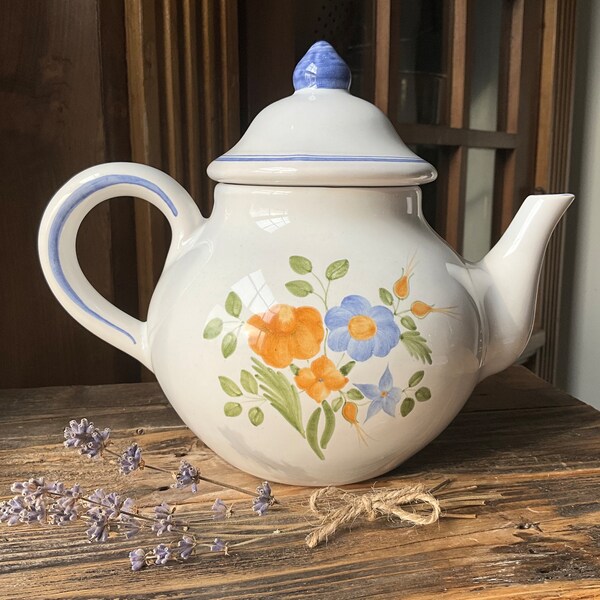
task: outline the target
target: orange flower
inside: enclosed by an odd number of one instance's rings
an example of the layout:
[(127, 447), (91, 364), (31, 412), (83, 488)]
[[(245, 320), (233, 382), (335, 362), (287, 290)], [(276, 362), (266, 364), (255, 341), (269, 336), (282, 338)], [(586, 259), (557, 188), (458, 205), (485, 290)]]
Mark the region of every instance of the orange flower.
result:
[(343, 376), (336, 368), (333, 362), (324, 355), (312, 362), (309, 368), (302, 368), (294, 379), (298, 387), (306, 391), (310, 397), (320, 403), (327, 398), (331, 391), (336, 391), (341, 389), (348, 383), (348, 378)]
[(262, 357), (268, 365), (279, 368), (289, 367), (294, 358), (301, 359), (309, 359), (318, 353), (324, 337), (324, 329), (320, 313), (314, 307), (301, 307), (297, 308), (283, 304), (272, 305), (263, 315), (253, 315), (247, 320), (246, 329), (248, 337), (248, 343), (252, 350)]

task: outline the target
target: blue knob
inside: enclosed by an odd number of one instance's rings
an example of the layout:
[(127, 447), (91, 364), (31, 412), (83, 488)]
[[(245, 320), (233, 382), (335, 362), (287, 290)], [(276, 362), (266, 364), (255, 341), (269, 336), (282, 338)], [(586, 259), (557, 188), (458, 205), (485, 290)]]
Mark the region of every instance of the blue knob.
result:
[(330, 44), (324, 41), (320, 41), (313, 44), (295, 68), (293, 75), (293, 83), (295, 90), (307, 88), (349, 89), (351, 81), (350, 69)]

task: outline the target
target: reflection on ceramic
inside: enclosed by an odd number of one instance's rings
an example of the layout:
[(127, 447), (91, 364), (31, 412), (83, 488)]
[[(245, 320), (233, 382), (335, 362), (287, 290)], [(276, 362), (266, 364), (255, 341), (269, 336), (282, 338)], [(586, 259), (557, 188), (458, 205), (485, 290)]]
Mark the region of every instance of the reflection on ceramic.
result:
[[(501, 241), (478, 263), (466, 263), (432, 231), (422, 217), (419, 183), (435, 178), (435, 169), (407, 149), (380, 110), (348, 94), (344, 64), (323, 41), (311, 49), (294, 74), (295, 94), (263, 110), (238, 144), (209, 167), (209, 174), (220, 181), (215, 191), (215, 208), (210, 220), (204, 220), (187, 192), (167, 175), (144, 165), (113, 163), (90, 168), (66, 183), (50, 202), (40, 227), (39, 250), (44, 273), (54, 294), (71, 315), (96, 335), (131, 355), (153, 371), (177, 413), (204, 442), (233, 465), (269, 480), (306, 485), (342, 484), (374, 477), (400, 464), (437, 436), (453, 419), (479, 380), (510, 365), (524, 348), (531, 331), (540, 266), (549, 235), (571, 201), (571, 195), (529, 196)], [(157, 206), (169, 221), (174, 235), (165, 268), (151, 301), (147, 322), (141, 322), (116, 308), (94, 290), (81, 272), (75, 253), (76, 233), (85, 215), (100, 202), (115, 196), (138, 196)]]

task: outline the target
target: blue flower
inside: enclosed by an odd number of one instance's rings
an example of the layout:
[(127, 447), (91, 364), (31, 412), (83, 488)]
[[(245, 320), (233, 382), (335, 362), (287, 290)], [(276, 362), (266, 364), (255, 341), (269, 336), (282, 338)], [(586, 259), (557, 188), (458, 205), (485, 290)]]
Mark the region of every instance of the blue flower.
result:
[(396, 407), (401, 398), (401, 389), (393, 386), (393, 379), (388, 366), (381, 377), (378, 386), (371, 384), (354, 384), (371, 402), (366, 415), (365, 422), (373, 416), (382, 410), (389, 415), (393, 417), (395, 416)]
[(325, 316), (325, 323), (330, 332), (327, 343), (331, 350), (340, 352), (345, 350), (353, 360), (360, 361), (365, 361), (372, 356), (383, 357), (388, 355), (392, 348), (398, 344), (400, 337), (400, 330), (395, 322), (393, 313), (387, 308), (383, 306), (376, 306), (372, 307), (368, 300), (361, 296), (351, 295), (343, 299), (340, 306), (329, 309)]

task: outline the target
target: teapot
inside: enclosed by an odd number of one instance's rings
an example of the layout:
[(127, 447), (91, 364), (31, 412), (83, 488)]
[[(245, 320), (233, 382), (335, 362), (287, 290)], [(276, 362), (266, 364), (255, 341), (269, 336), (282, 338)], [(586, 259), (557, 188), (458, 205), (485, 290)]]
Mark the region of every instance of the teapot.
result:
[[(211, 163), (207, 174), (216, 181), (213, 216), (205, 220), (186, 191), (168, 175), (146, 165), (114, 162), (92, 167), (73, 177), (51, 198), (39, 231), (39, 252), (43, 271), (53, 294), (74, 319), (100, 338), (131, 355), (154, 373), (166, 396), (185, 424), (207, 445), (229, 463), (260, 478), (295, 485), (340, 485), (377, 477), (402, 463), (438, 436), (456, 416), (478, 382), (515, 362), (531, 335), (541, 263), (550, 234), (573, 199), (571, 194), (529, 195), (502, 238), (480, 262), (466, 262), (433, 231), (422, 215), (420, 186), (437, 178), (436, 170), (404, 145), (387, 117), (373, 105), (349, 94), (350, 70), (329, 44), (317, 41), (297, 65), (293, 75), (295, 93), (263, 109), (234, 147)], [(162, 275), (153, 294), (146, 323), (128, 315), (103, 298), (84, 277), (76, 257), (76, 235), (83, 218), (98, 203), (118, 195), (139, 197), (161, 209), (172, 229), (172, 240)]]

